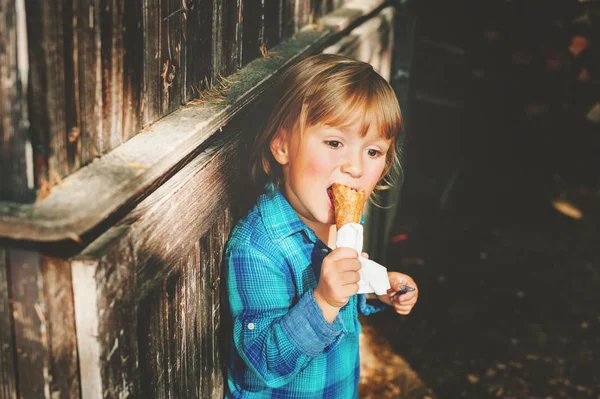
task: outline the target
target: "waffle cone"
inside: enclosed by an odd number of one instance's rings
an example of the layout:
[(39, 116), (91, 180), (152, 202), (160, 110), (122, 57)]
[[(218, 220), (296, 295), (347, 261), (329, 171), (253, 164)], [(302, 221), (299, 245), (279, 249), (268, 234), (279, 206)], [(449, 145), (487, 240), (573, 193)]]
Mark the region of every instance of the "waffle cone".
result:
[(348, 223), (360, 223), (364, 202), (364, 190), (358, 192), (349, 187), (336, 183), (332, 185), (333, 200), (335, 215), (336, 226), (338, 230), (344, 225)]

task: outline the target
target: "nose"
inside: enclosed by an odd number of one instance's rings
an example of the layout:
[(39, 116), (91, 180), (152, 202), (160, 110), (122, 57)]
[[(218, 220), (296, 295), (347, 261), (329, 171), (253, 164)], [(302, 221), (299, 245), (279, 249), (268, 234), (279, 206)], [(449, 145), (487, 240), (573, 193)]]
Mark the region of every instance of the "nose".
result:
[(349, 175), (354, 178), (358, 178), (362, 176), (363, 172), (363, 166), (360, 152), (356, 154), (350, 154), (342, 165), (341, 170), (344, 173)]

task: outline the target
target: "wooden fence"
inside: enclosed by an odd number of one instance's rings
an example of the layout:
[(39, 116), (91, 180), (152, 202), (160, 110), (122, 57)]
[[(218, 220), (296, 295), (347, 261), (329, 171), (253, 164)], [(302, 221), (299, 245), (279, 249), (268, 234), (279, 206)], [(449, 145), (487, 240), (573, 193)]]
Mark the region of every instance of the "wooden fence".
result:
[[(222, 396), (227, 325), (221, 315), (221, 254), (231, 228), (241, 214), (245, 197), (243, 176), (248, 147), (267, 109), (268, 91), (275, 77), (288, 65), (308, 55), (323, 51), (347, 54), (372, 63), (387, 79), (396, 76), (393, 47), (401, 30), (394, 29), (398, 9), (381, 0), (347, 2), (320, 0), (183, 0), (84, 0), (48, 1), (0, 0), (0, 116), (2, 135), (0, 218), (0, 398), (98, 398), (103, 397), (214, 398)], [(383, 220), (391, 214), (372, 209), (370, 221)], [(375, 230), (381, 222), (370, 222)]]

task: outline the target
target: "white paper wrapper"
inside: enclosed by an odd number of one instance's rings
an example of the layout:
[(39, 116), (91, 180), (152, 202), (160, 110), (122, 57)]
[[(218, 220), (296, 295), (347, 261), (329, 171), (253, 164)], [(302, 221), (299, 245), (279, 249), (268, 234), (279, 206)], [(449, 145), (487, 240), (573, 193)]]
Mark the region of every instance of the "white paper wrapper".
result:
[(361, 278), (359, 282), (359, 294), (374, 293), (378, 295), (385, 295), (390, 287), (387, 271), (385, 267), (371, 260), (361, 257), (363, 242), (363, 225), (356, 223), (348, 223), (343, 226), (337, 231), (336, 242), (336, 247), (349, 247), (355, 249), (359, 255), (359, 259), (363, 267), (359, 272)]

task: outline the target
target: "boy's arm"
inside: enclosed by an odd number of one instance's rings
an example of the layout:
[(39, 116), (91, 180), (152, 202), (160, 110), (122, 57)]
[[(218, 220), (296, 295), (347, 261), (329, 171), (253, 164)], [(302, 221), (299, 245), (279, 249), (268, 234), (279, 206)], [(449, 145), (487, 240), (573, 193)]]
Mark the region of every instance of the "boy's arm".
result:
[(295, 292), (295, 288), (287, 267), (282, 257), (268, 256), (254, 248), (246, 247), (232, 249), (227, 255), (226, 264), (228, 271), (228, 293), (233, 322), (233, 340), (237, 351), (247, 365), (263, 383), (270, 387), (278, 387), (286, 384), (308, 365), (313, 358), (337, 344), (343, 335), (345, 330), (341, 319), (338, 315), (332, 324), (327, 322), (316, 302), (312, 290), (307, 291), (292, 307)]

